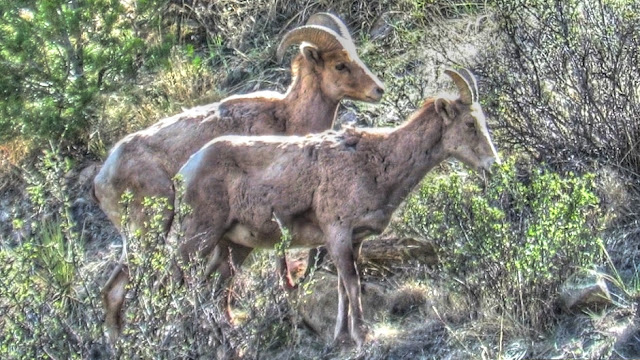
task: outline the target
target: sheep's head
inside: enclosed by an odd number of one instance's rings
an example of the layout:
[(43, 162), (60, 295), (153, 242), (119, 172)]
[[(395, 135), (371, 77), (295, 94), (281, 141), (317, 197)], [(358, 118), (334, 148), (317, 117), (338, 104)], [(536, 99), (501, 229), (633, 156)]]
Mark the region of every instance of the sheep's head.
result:
[(444, 125), (442, 139), (445, 151), (474, 169), (489, 171), (492, 164), (500, 161), (488, 131), (485, 117), (478, 100), (476, 81), (472, 74), (465, 69), (469, 79), (469, 82), (458, 72), (451, 70), (445, 70), (446, 74), (450, 76), (458, 88), (460, 95), (459, 99), (453, 100), (438, 98), (435, 102), (436, 111), (444, 119)]
[(339, 101), (344, 98), (369, 102), (379, 102), (384, 92), (384, 86), (359, 58), (353, 41), (344, 23), (334, 15), (326, 13), (319, 13), (312, 16), (304, 26), (293, 29), (286, 34), (280, 44), (277, 51), (278, 61), (282, 61), (286, 49), (293, 44), (301, 43), (300, 49), (308, 64), (313, 67), (313, 72), (319, 75), (321, 89), (325, 96), (334, 100)]

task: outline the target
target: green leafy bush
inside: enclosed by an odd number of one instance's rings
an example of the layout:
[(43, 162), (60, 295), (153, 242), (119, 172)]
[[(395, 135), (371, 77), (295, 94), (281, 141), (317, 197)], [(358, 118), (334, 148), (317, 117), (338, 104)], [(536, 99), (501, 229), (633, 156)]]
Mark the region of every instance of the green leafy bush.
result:
[(410, 198), (402, 214), (401, 231), (423, 237), (435, 242), (439, 250), (442, 271), (446, 277), (452, 279), (480, 303), (497, 304), (500, 310), (529, 325), (539, 328), (547, 323), (557, 288), (576, 268), (589, 267), (600, 258), (599, 215), (598, 199), (594, 193), (593, 175), (560, 174), (539, 168), (529, 169), (512, 158), (498, 168), (484, 188), (478, 176), (455, 172), (449, 175), (432, 176), (424, 182), (416, 195)]
[[(250, 358), (258, 357), (258, 352), (294, 344), (295, 338), (290, 334), (294, 328), (288, 296), (278, 284), (278, 278), (273, 268), (275, 254), (254, 254), (254, 271), (259, 273), (254, 277), (239, 276), (244, 285), (232, 302), (234, 306), (240, 313), (239, 320), (233, 326), (226, 318), (219, 297), (223, 295), (219, 288), (221, 284), (215, 275), (206, 282), (202, 277), (206, 263), (195, 259), (185, 263), (178, 251), (179, 246), (173, 237), (166, 239), (163, 217), (167, 209), (172, 209), (165, 198), (144, 198), (143, 203), (147, 218), (143, 229), (138, 229), (132, 234), (127, 234), (127, 261), (130, 280), (124, 314), (124, 332), (114, 348), (115, 357), (124, 358), (227, 358), (242, 354)], [(177, 218), (191, 211), (187, 206), (181, 204), (176, 211)], [(181, 179), (176, 178), (179, 198), (182, 191)], [(125, 210), (123, 228), (127, 229), (128, 217)], [(281, 253), (288, 246), (284, 242), (278, 249)], [(123, 202), (131, 201), (131, 195), (125, 194)], [(180, 235), (180, 229), (175, 229), (176, 233)]]
[(42, 1), (20, 0), (1, 3), (0, 50), (0, 142), (19, 137), (30, 139), (60, 141), (66, 144), (86, 143), (89, 126), (98, 115), (100, 108), (96, 95), (116, 90), (136, 76), (143, 63), (149, 67), (165, 64), (172, 41), (170, 36), (165, 37), (159, 36), (160, 40), (148, 40), (146, 31), (160, 24), (161, 15), (158, 10), (164, 4), (164, 0), (139, 1), (132, 7), (115, 0), (54, 0)]
[[(297, 322), (293, 320), (289, 296), (278, 284), (278, 278), (273, 268), (275, 253), (256, 254), (252, 274), (241, 278), (247, 286), (239, 289), (240, 293), (233, 306), (245, 314), (234, 327), (226, 320), (214, 290), (215, 280), (202, 282), (203, 263), (182, 264), (177, 256), (177, 245), (166, 240), (162, 221), (169, 204), (162, 198), (145, 198), (144, 205), (149, 219), (142, 231), (127, 235), (127, 259), (130, 275), (124, 315), (125, 322), (123, 334), (114, 346), (109, 346), (103, 324), (104, 312), (99, 293), (119, 252), (106, 261), (89, 261), (85, 258), (84, 239), (74, 223), (65, 176), (70, 163), (54, 149), (46, 152), (27, 177), (28, 193), (33, 209), (24, 219), (14, 219), (14, 226), (24, 228), (24, 237), (11, 244), (0, 242), (0, 359), (30, 359), (49, 358), (72, 359), (103, 358), (138, 359), (163, 358), (227, 358), (237, 355), (255, 358), (263, 351), (298, 346), (299, 337), (294, 336)], [(181, 278), (175, 277), (176, 262), (185, 276)], [(177, 216), (188, 212), (189, 208), (180, 208)], [(132, 200), (130, 196), (125, 196), (124, 202)]]
[[(640, 93), (634, 83), (640, 63), (638, 29), (640, 25), (640, 5), (637, 1), (553, 0), (496, 0), (495, 5), (496, 36), (499, 40), (486, 47), (486, 61), (480, 61), (482, 74), (486, 79), (487, 99), (490, 105), (484, 108), (499, 122), (493, 128), (499, 132), (502, 146), (520, 151), (524, 150), (551, 164), (579, 169), (592, 162), (613, 166), (623, 176), (632, 178), (626, 183), (637, 192), (640, 169), (640, 121)], [(630, 210), (631, 221), (637, 218), (636, 212)]]
[(29, 359), (62, 357), (72, 359), (85, 358), (94, 348), (95, 340), (101, 337), (101, 324), (96, 299), (90, 295), (91, 281), (79, 271), (83, 264), (82, 249), (77, 242), (68, 242), (60, 224), (51, 223), (46, 225), (32, 240), (13, 249), (4, 248), (0, 249), (0, 308), (3, 315), (0, 321), (0, 356), (4, 359)]
[(14, 244), (0, 243), (0, 343), (0, 359), (24, 359), (57, 358), (79, 359), (86, 358), (94, 351), (100, 351), (101, 325), (98, 296), (99, 291), (94, 281), (83, 268), (86, 264), (84, 257), (84, 242), (80, 233), (74, 229), (70, 208), (69, 193), (64, 175), (71, 164), (54, 149), (44, 153), (34, 172), (26, 174), (27, 192), (33, 208), (25, 219), (17, 218), (13, 220), (14, 227), (24, 230), (25, 236)]

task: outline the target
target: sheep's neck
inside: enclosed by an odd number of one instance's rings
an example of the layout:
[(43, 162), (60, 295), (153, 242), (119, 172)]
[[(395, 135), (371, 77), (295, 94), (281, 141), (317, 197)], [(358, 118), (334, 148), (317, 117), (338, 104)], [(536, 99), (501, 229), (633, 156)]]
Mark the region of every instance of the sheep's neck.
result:
[(404, 125), (389, 133), (379, 145), (379, 153), (381, 157), (382, 166), (378, 179), (380, 190), (388, 194), (388, 204), (395, 209), (430, 170), (448, 157), (441, 144), (442, 130), (443, 125), (441, 117), (436, 114), (433, 102), (429, 102), (415, 113)]
[(298, 73), (295, 77), (284, 99), (284, 103), (287, 108), (285, 112), (288, 116), (286, 134), (291, 135), (305, 135), (311, 133), (318, 133), (330, 129), (333, 125), (336, 115), (339, 101), (328, 98), (321, 92), (319, 75), (314, 73), (313, 69), (305, 63), (306, 59), (301, 59), (302, 63), (300, 64)]

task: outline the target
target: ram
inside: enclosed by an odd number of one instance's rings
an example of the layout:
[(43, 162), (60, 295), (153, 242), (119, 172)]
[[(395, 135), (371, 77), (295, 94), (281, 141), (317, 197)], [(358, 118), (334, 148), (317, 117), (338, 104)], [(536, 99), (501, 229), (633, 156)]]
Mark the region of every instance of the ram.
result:
[[(128, 205), (130, 234), (137, 229), (142, 229), (147, 218), (142, 204), (145, 197), (165, 198), (172, 204), (174, 200), (173, 177), (192, 154), (213, 138), (227, 134), (263, 135), (268, 134), (302, 135), (332, 128), (340, 101), (345, 98), (369, 102), (378, 102), (384, 92), (384, 86), (376, 76), (372, 74), (359, 58), (346, 26), (335, 15), (320, 13), (311, 17), (306, 25), (289, 31), (278, 46), (277, 54), (280, 61), (289, 45), (301, 43), (300, 52), (291, 63), (292, 83), (285, 94), (273, 92), (261, 92), (229, 97), (219, 102), (195, 108), (162, 120), (148, 128), (127, 136), (116, 144), (94, 180), (93, 193), (101, 208), (120, 230), (124, 207), (121, 201), (124, 192), (131, 192), (134, 198)], [(124, 250), (121, 260), (103, 289), (102, 294), (106, 312), (105, 322), (112, 341), (116, 339), (122, 326), (121, 312), (126, 292), (125, 287), (128, 282), (128, 269)], [(163, 215), (163, 229), (167, 232), (174, 214), (169, 208)], [(217, 266), (223, 274), (228, 264), (222, 257)], [(227, 246), (220, 246), (219, 250), (228, 254)]]
[(394, 211), (430, 169), (449, 157), (453, 157), (476, 169), (488, 170), (498, 158), (489, 134), (482, 109), (478, 101), (475, 79), (469, 72), (467, 81), (459, 72), (444, 70), (457, 85), (460, 95), (456, 100), (442, 97), (429, 99), (401, 126), (395, 129), (348, 129), (341, 132), (330, 131), (305, 137), (261, 136), (226, 136), (215, 139), (192, 156), (179, 172), (185, 191), (180, 204), (190, 207), (190, 213), (173, 223), (169, 239), (176, 242), (185, 264), (192, 263), (222, 240), (240, 245), (245, 248), (272, 248), (280, 239), (280, 223), (292, 232), (292, 246), (309, 247), (325, 245), (338, 271), (339, 304), (335, 334), (336, 341), (343, 342), (352, 339), (361, 347), (367, 335), (361, 308), (359, 279), (354, 248), (367, 236), (381, 233), (388, 224)]

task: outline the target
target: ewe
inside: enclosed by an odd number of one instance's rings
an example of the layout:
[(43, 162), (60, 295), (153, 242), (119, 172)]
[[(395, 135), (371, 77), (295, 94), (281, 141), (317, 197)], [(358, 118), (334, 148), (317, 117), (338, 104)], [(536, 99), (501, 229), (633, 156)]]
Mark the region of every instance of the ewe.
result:
[[(115, 145), (94, 181), (94, 195), (100, 206), (114, 224), (120, 229), (124, 210), (120, 200), (125, 192), (130, 191), (134, 198), (128, 206), (130, 217), (129, 232), (143, 228), (146, 218), (142, 203), (145, 197), (167, 198), (170, 204), (174, 201), (173, 177), (192, 154), (213, 138), (227, 134), (275, 134), (300, 135), (327, 130), (333, 125), (339, 103), (344, 98), (372, 102), (378, 102), (384, 92), (383, 85), (360, 60), (345, 25), (332, 14), (320, 13), (311, 17), (307, 25), (293, 29), (285, 35), (277, 51), (280, 58), (291, 44), (302, 43), (299, 54), (293, 61), (291, 67), (293, 81), (286, 93), (260, 92), (226, 98), (219, 102), (195, 108), (162, 120), (148, 128), (127, 136)], [(128, 272), (125, 250), (121, 260), (103, 289), (103, 300), (106, 310), (106, 324), (112, 342), (117, 338), (122, 326), (121, 311), (128, 281)], [(168, 231), (173, 215), (171, 209), (165, 209), (163, 230)], [(216, 266), (222, 272), (228, 271), (228, 262), (221, 260)], [(227, 247), (223, 245), (221, 252), (226, 252)]]
[(338, 271), (339, 304), (335, 334), (336, 341), (344, 341), (351, 337), (359, 347), (364, 343), (367, 333), (361, 309), (359, 280), (354, 249), (367, 236), (381, 233), (388, 224), (393, 212), (430, 169), (451, 156), (474, 168), (487, 170), (498, 157), (492, 143), (481, 107), (477, 100), (477, 90), (473, 76), (468, 74), (473, 87), (456, 71), (446, 70), (461, 92), (458, 99), (435, 98), (427, 99), (422, 107), (414, 113), (406, 123), (395, 129), (351, 129), (339, 132), (332, 131), (304, 137), (262, 136), (224, 136), (211, 141), (191, 157), (179, 172), (185, 190), (181, 205), (188, 205), (191, 210), (185, 217), (174, 221), (169, 237), (179, 243), (179, 251), (185, 263), (201, 256), (207, 256), (220, 241), (234, 243), (248, 250), (236, 255), (235, 261), (240, 264), (253, 248), (273, 248), (280, 239), (279, 221), (292, 232), (292, 246), (311, 247), (325, 245)]

